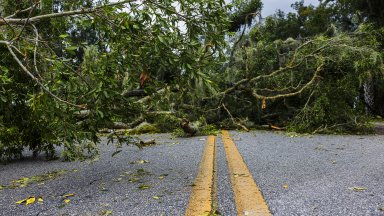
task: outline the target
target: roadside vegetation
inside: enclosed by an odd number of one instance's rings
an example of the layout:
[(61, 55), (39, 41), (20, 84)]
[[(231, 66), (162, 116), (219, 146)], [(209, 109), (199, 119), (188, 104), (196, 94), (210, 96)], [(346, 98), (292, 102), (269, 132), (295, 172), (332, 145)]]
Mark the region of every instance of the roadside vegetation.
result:
[(64, 148), (63, 159), (74, 160), (82, 156), (84, 152), (97, 154), (97, 148), (100, 132), (108, 133), (109, 137), (124, 142), (129, 141), (128, 136), (145, 132), (172, 132), (177, 135), (185, 135), (180, 127), (180, 120), (187, 119), (201, 135), (214, 134), (219, 128), (247, 130), (266, 127), (304, 133), (369, 133), (372, 116), (384, 117), (384, 74), (383, 69), (384, 25), (383, 2), (378, 0), (320, 1), (319, 6), (305, 5), (302, 0), (292, 4), (296, 12), (286, 14), (280, 11), (266, 18), (261, 17), (262, 0), (239, 1), (193, 0), (176, 1), (172, 0), (118, 1), (80, 0), (52, 1), (4, 0), (0, 7), (0, 161), (21, 158), (23, 149), (30, 149), (36, 154), (44, 151), (48, 157), (55, 157), (55, 147), (60, 146)]

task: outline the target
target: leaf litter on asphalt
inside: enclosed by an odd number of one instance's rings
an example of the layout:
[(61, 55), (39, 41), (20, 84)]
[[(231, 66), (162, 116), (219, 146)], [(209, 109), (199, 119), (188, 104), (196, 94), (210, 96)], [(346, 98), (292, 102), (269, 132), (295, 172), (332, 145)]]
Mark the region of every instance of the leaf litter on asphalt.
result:
[(112, 215), (112, 210), (103, 210), (102, 212), (102, 216), (107, 216)]
[(16, 204), (24, 204), (25, 202), (25, 205), (29, 205), (34, 203), (36, 199), (34, 196), (31, 196), (26, 199), (21, 200), (16, 202)]
[(141, 186), (140, 184), (138, 188), (141, 190), (145, 190), (150, 188), (150, 186), (148, 185), (142, 184)]
[(364, 187), (354, 186), (356, 187), (350, 187), (349, 189), (354, 191), (357, 192), (361, 192), (366, 190), (366, 188)]
[(138, 160), (136, 161), (130, 162), (130, 164), (142, 164), (149, 163), (149, 161), (147, 160)]
[[(0, 187), (0, 191), (3, 189), (10, 189), (23, 188), (33, 184), (43, 185), (45, 181), (53, 180), (61, 176), (66, 174), (69, 170), (63, 169), (61, 170), (55, 170), (45, 173), (38, 175), (37, 175), (30, 177), (22, 177), (18, 179), (14, 180), (11, 181), (9, 185), (1, 185)], [(72, 172), (77, 172), (77, 170), (73, 168)]]
[(70, 197), (76, 195), (72, 193), (64, 195), (63, 194), (63, 198), (65, 198)]

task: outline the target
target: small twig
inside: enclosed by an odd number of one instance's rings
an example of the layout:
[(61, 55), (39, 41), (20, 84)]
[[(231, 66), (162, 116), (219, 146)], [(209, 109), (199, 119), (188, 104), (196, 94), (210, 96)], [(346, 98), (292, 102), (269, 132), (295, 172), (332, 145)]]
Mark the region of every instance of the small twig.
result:
[(34, 65), (36, 74), (38, 75), (41, 80), (43, 78), (40, 75), (39, 71), (37, 67), (37, 50), (39, 43), (39, 35), (38, 30), (34, 24), (31, 24), (34, 29), (34, 30), (36, 37), (35, 41), (34, 54)]
[(311, 133), (313, 134), (324, 131), (325, 130), (330, 129), (341, 126), (351, 124), (349, 123), (353, 123), (353, 121), (349, 122), (347, 122), (338, 124), (334, 124), (334, 125), (328, 127), (327, 124), (324, 126), (323, 125), (318, 128)]
[(305, 110), (309, 103), (309, 102), (313, 95), (315, 91), (315, 90), (311, 92), (310, 96), (309, 96), (307, 101), (304, 106), (302, 110)]
[(12, 48), (14, 49), (21, 55), (25, 58), (26, 56), (26, 54), (22, 53), (18, 48), (13, 45), (12, 45), (9, 43)]
[(189, 21), (189, 18), (186, 16), (177, 12), (178, 11), (171, 10), (171, 9), (164, 6), (153, 1), (147, 0), (143, 1), (145, 2), (145, 1), (155, 5), (156, 6), (171, 13), (176, 15), (181, 18), (185, 21)]
[(151, 95), (149, 95), (135, 102), (136, 103), (144, 103), (151, 99), (152, 97), (152, 96), (165, 93), (166, 89), (167, 88), (164, 88), (160, 89), (156, 92)]
[(240, 123), (236, 122), (234, 118), (230, 112), (227, 108), (223, 102), (222, 105), (222, 106), (226, 111), (230, 117), (232, 121), (234, 124), (239, 126), (246, 131), (249, 132), (249, 129)]
[(16, 33), (13, 27), (12, 28), (12, 24), (11, 26), (4, 17), (0, 16), (0, 17), (7, 26), (11, 29), (12, 33), (13, 34), (11, 38), (13, 38), (16, 34)]
[(26, 26), (29, 20), (30, 19), (33, 12), (37, 6), (39, 4), (34, 4), (32, 8), (29, 12), (28, 18), (26, 20), (21, 30), (18, 35), (14, 40), (15, 40), (17, 41), (20, 37), (25, 29)]
[(19, 13), (23, 13), (28, 11), (34, 8), (35, 6), (36, 5), (40, 4), (40, 1), (39, 1), (35, 3), (36, 4), (32, 6), (28, 8), (21, 10), (16, 11), (15, 13), (4, 18), (8, 19), (13, 17), (19, 14)]
[(299, 89), (302, 84), (302, 80), (300, 80), (298, 84), (294, 88), (292, 83), (291, 86), (285, 87), (281, 89), (276, 89), (264, 88), (260, 88), (259, 91), (267, 92), (273, 94), (271, 93), (281, 92), (294, 91), (298, 89)]
[(109, 4), (99, 6), (92, 8), (84, 8), (77, 10), (70, 11), (66, 11), (58, 13), (45, 14), (32, 17), (25, 19), (27, 18), (5, 18), (5, 21), (1, 20), (0, 21), (0, 26), (5, 25), (7, 21), (10, 24), (20, 25), (24, 25), (26, 23), (33, 23), (41, 21), (47, 19), (63, 17), (77, 15), (93, 13), (106, 7), (111, 7), (124, 4), (135, 1), (137, 0), (125, 0), (123, 1), (117, 2)]

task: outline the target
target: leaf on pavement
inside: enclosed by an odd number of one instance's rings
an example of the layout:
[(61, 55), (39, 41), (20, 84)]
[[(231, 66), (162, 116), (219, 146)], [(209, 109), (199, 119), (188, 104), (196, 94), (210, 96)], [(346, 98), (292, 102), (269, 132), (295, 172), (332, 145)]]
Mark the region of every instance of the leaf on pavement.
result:
[(70, 197), (76, 195), (72, 193), (64, 195), (63, 194), (63, 198), (65, 198)]
[(109, 190), (105, 187), (103, 186), (102, 186), (101, 188), (100, 186), (100, 191), (105, 192)]
[(143, 184), (138, 187), (138, 188), (142, 190), (148, 189), (151, 187), (148, 185)]
[(31, 196), (33, 197), (29, 197), (26, 201), (26, 205), (33, 204), (35, 201), (36, 200), (35, 197)]
[(103, 216), (107, 216), (112, 215), (112, 211), (110, 210), (105, 210), (107, 211), (103, 211), (102, 214)]
[(284, 189), (288, 189), (288, 184), (284, 184), (283, 187)]
[(160, 175), (158, 178), (161, 180), (165, 178), (165, 177), (169, 175), (170, 174), (165, 174), (167, 173)]
[(149, 161), (147, 160), (139, 160), (137, 161), (132, 162), (129, 164), (142, 164), (149, 163)]
[(38, 200), (39, 203), (42, 203), (43, 201), (42, 197), (39, 197)]
[(354, 186), (356, 187), (352, 187), (348, 189), (358, 192), (364, 191), (367, 189), (364, 187), (360, 187)]
[(158, 196), (153, 196), (152, 198), (157, 200), (160, 199)]
[(32, 184), (36, 184), (40, 185), (44, 184), (45, 181), (56, 179), (58, 177), (66, 173), (68, 171), (64, 169), (65, 170), (56, 170), (38, 175), (30, 177), (23, 177), (16, 180), (12, 180), (10, 184), (5, 186), (4, 187), (12, 189), (19, 188), (23, 188), (28, 186)]
[(66, 199), (65, 198), (64, 203), (68, 203), (72, 200), (69, 199)]
[(115, 151), (112, 155), (112, 157), (113, 157), (121, 152), (123, 150), (117, 150), (119, 151)]

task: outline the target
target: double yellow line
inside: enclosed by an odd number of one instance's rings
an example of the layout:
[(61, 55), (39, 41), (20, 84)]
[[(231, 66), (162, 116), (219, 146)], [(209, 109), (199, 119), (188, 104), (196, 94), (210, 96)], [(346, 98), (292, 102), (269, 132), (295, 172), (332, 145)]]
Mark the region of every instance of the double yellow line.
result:
[[(222, 138), (228, 164), (228, 167), (238, 215), (256, 216), (267, 216), (271, 215), (267, 205), (258, 187), (244, 161), (235, 144), (231, 138), (228, 132), (224, 130), (222, 133)], [(214, 210), (215, 200), (214, 202), (216, 194), (214, 193), (215, 177), (215, 136), (209, 136), (206, 145), (195, 182), (186, 212), (185, 216), (193, 216), (212, 215)]]

